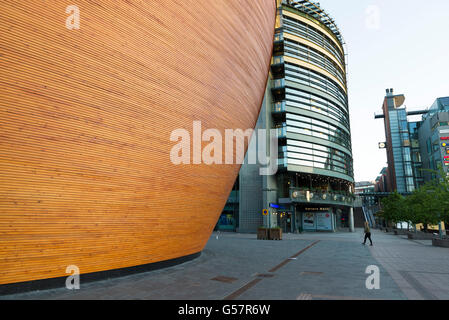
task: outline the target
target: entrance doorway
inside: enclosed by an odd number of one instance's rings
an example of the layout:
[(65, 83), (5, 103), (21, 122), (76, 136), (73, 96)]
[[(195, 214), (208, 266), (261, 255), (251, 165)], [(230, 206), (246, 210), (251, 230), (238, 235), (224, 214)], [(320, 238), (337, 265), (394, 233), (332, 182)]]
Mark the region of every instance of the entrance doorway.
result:
[(290, 212), (286, 212), (278, 215), (279, 217), (279, 225), (284, 233), (291, 233), (293, 232), (292, 225), (293, 227), (292, 218), (292, 213)]

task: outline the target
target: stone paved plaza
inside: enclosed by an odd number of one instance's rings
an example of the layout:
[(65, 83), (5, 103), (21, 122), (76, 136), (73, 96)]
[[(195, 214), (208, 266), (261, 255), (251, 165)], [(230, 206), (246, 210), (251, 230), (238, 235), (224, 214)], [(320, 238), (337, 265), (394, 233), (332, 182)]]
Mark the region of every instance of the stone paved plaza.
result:
[[(285, 234), (283, 241), (266, 241), (256, 240), (256, 235), (227, 233), (213, 233), (205, 249), (200, 257), (192, 261), (169, 268), (107, 280), (83, 284), (81, 276), (81, 290), (58, 289), (26, 293), (0, 297), (0, 299), (126, 299), (237, 300), (324, 300), (386, 299), (401, 300), (412, 299), (425, 300), (449, 299), (449, 249), (430, 246), (432, 241), (415, 241), (375, 230), (373, 234), (374, 247), (361, 245), (363, 233), (361, 229), (354, 233)], [(366, 268), (371, 265), (377, 265), (380, 270), (380, 290), (368, 290), (365, 284), (367, 277)]]

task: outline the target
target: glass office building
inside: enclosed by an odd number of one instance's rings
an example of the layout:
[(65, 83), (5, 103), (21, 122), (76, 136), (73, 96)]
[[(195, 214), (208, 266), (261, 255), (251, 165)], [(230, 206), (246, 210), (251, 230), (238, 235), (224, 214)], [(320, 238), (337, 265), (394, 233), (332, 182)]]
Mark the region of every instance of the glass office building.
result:
[[(449, 97), (444, 97), (442, 98), (438, 98), (429, 109), (427, 114), (424, 115), (422, 121), (418, 127), (423, 166), (423, 168), (438, 171), (440, 166), (447, 174), (449, 171)], [(424, 182), (435, 178), (437, 174), (427, 171), (423, 171)]]
[(288, 221), (286, 229), (297, 228), (314, 231), (334, 230), (339, 226), (347, 226), (349, 209), (352, 205), (353, 179), (353, 168), (350, 125), (347, 92), (345, 52), (343, 38), (332, 18), (315, 3), (311, 1), (282, 1), (278, 9), (272, 69), (273, 126), (279, 129), (279, 172), (277, 176), (277, 192), (281, 202), (292, 211), (284, 215)]
[(353, 182), (352, 155), (346, 81), (346, 69), (342, 37), (335, 25), (326, 25), (321, 20), (328, 16), (316, 5), (307, 1), (293, 2), (283, 1), (278, 11), (272, 69), (273, 85), (272, 90), (274, 102), (273, 108), (274, 118), (274, 126), (280, 128), (281, 145), (280, 166), (291, 172), (304, 172), (342, 179), (346, 182)]
[(389, 117), (391, 133), (391, 144), (395, 166), (395, 172), (397, 191), (400, 193), (412, 192), (415, 188), (411, 156), (411, 151), (410, 136), (408, 128), (406, 108), (389, 110)]
[[(396, 191), (402, 194), (413, 192), (418, 187), (416, 175), (419, 171), (418, 165), (414, 165), (412, 154), (412, 140), (416, 142), (416, 125), (410, 124), (407, 119), (408, 113), (404, 106), (405, 96), (402, 94), (394, 96), (393, 89), (387, 89), (383, 104), (383, 114), (385, 129), (387, 157), (388, 164), (389, 182), (388, 191)], [(415, 154), (414, 156), (418, 161), (420, 156)], [(413, 148), (416, 152), (416, 144)]]
[[(386, 192), (396, 191), (402, 194), (409, 194), (426, 182), (437, 177), (428, 169), (437, 171), (441, 165), (447, 173), (449, 165), (449, 146), (446, 141), (449, 137), (449, 97), (438, 98), (428, 110), (407, 111), (404, 105), (405, 95), (393, 95), (393, 89), (387, 89), (387, 93), (384, 99), (383, 108), (383, 114), (375, 116), (384, 120), (388, 166)], [(407, 116), (416, 116), (422, 114), (422, 121), (409, 121)]]
[[(276, 129), (278, 137), (278, 170), (276, 176), (260, 177), (258, 170), (250, 169), (251, 165), (245, 164), (240, 171), (239, 214), (239, 232), (252, 232), (262, 225), (277, 225), (283, 228), (284, 232), (309, 231), (334, 231), (340, 227), (348, 227), (349, 219), (354, 199), (354, 182), (350, 124), (348, 106), (344, 41), (340, 32), (333, 19), (313, 1), (278, 1), (275, 36), (270, 78), (256, 129), (257, 128)], [(264, 218), (261, 213), (263, 209), (269, 210), (270, 214)]]
[(419, 139), (419, 128), (422, 121), (409, 121), (408, 124), (408, 129), (410, 137), (411, 157), (412, 167), (413, 171), (413, 175), (415, 182), (415, 186), (418, 188), (424, 183), (422, 158), (421, 153)]

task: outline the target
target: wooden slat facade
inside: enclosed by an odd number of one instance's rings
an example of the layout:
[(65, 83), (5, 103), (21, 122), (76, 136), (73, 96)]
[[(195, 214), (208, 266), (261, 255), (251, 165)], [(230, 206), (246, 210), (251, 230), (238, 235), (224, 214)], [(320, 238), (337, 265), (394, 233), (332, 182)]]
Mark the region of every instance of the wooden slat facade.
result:
[[(272, 48), (275, 17), (275, 0), (215, 0), (87, 1), (1, 0), (0, 6), (0, 285), (65, 276), (67, 265), (77, 265), (83, 274), (163, 261), (200, 252), (206, 244), (238, 174), (239, 165), (172, 165), (169, 152), (176, 143), (170, 141), (170, 133), (179, 127), (192, 131), (193, 120), (201, 121), (203, 129), (254, 128), (265, 89)], [(80, 8), (80, 30), (66, 29), (66, 7), (73, 4)]]

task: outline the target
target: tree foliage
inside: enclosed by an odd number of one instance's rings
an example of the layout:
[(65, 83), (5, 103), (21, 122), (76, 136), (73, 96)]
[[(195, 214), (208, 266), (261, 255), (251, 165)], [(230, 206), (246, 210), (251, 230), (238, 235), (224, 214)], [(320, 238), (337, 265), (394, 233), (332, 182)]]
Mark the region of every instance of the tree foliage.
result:
[(385, 198), (381, 200), (382, 206), (382, 217), (387, 221), (397, 223), (403, 221), (407, 221), (403, 219), (405, 219), (408, 211), (406, 207), (405, 198), (397, 192), (394, 193)]
[(432, 224), (436, 224), (440, 221), (439, 214), (439, 209), (438, 202), (436, 199), (435, 189), (433, 184), (429, 183), (414, 191), (412, 195), (408, 196), (406, 201), (408, 204), (409, 210), (407, 216), (408, 220), (415, 224), (421, 223), (427, 225)]
[(385, 198), (381, 201), (382, 205), (382, 215), (384, 219), (395, 223), (402, 222), (410, 222), (413, 224), (437, 224), (441, 221), (449, 221), (449, 176), (447, 176), (442, 168), (438, 171), (431, 171), (437, 175), (437, 178), (427, 183), (415, 191), (409, 196), (405, 197), (396, 192)]

